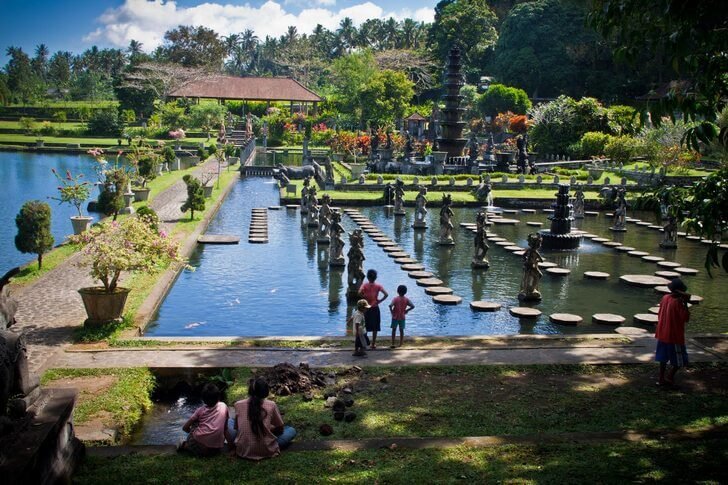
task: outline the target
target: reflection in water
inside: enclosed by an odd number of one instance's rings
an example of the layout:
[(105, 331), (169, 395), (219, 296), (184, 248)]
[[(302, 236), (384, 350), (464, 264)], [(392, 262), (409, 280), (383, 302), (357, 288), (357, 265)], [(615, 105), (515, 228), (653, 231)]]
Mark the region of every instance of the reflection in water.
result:
[(329, 274), (328, 272), (329, 268), (328, 264), (329, 260), (328, 245), (318, 244), (317, 249), (317, 264), (319, 276), (320, 285), (322, 289), (326, 289), (328, 286), (328, 281), (327, 281)]
[(472, 269), (472, 285), (473, 301), (479, 301), (483, 299), (483, 287), (485, 283), (485, 277), (486, 269)]
[(329, 314), (337, 313), (340, 305), (343, 285), (343, 279), (344, 267), (329, 267)]
[(402, 237), (402, 230), (406, 223), (406, 216), (394, 216), (394, 236), (395, 240), (400, 241)]

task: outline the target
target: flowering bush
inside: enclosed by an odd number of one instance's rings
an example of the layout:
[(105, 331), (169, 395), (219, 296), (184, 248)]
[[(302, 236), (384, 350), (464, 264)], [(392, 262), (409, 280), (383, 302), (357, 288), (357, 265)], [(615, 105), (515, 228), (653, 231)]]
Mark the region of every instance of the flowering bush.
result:
[(151, 271), (173, 261), (182, 262), (179, 252), (178, 244), (162, 232), (155, 231), (148, 217), (131, 217), (119, 222), (115, 221), (103, 222), (84, 233), (76, 236), (71, 236), (71, 241), (82, 246), (83, 261), (79, 264), (90, 268), (91, 277), (101, 281), (106, 292), (111, 293), (116, 289), (119, 277), (125, 271)]
[(501, 132), (505, 132), (509, 129), (510, 125), (510, 120), (516, 115), (512, 112), (508, 111), (506, 112), (498, 114), (493, 121), (493, 128)]
[(185, 132), (182, 128), (177, 128), (179, 129), (169, 131), (168, 135), (169, 134), (170, 138), (177, 140), (181, 140), (185, 138), (186, 137), (186, 133)]
[(83, 180), (83, 174), (79, 174), (74, 177), (68, 169), (64, 178), (53, 168), (51, 170), (58, 180), (61, 185), (58, 186), (59, 197), (51, 197), (51, 199), (59, 201), (61, 203), (67, 203), (77, 208), (79, 218), (82, 214), (81, 208), (82, 204), (90, 197), (90, 185), (88, 181)]
[(525, 133), (527, 130), (530, 124), (527, 116), (523, 115), (517, 115), (510, 118), (509, 123), (509, 128), (511, 132), (518, 133)]

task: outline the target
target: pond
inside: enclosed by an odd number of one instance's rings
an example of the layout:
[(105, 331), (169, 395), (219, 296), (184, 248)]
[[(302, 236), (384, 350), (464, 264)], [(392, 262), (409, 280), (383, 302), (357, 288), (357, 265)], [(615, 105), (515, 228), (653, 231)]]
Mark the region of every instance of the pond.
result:
[[(182, 272), (147, 329), (147, 336), (341, 336), (352, 332), (345, 323), (351, 308), (346, 304), (346, 270), (328, 267), (328, 246), (317, 247), (314, 229), (303, 226), (297, 209), (268, 210), (269, 244), (248, 244), (247, 238), (252, 208), (278, 205), (278, 189), (272, 179), (250, 178), (237, 183), (207, 231), (211, 234), (232, 234), (242, 237), (239, 246), (198, 246), (190, 261), (196, 270)], [(458, 306), (439, 306), (378, 246), (365, 235), (365, 271), (373, 267), (379, 271), (379, 281), (393, 298), (398, 284), (405, 284), (416, 308), (407, 317), (407, 333), (411, 335), (482, 335), (535, 333), (539, 334), (612, 332), (612, 328), (591, 323), (591, 314), (609, 312), (626, 316), (629, 323), (634, 313), (644, 313), (660, 299), (652, 289), (633, 288), (618, 281), (621, 274), (653, 274), (659, 267), (585, 239), (580, 250), (569, 252), (543, 252), (545, 258), (573, 272), (566, 279), (544, 275), (540, 285), (544, 301), (536, 306), (544, 313), (538, 320), (527, 322), (511, 317), (506, 308), (519, 305), (517, 298), (522, 272), (521, 259), (491, 243), (488, 255), (491, 265), (487, 271), (473, 271), (470, 267), (473, 234), (458, 226), (459, 222), (475, 222), (476, 208), (455, 209), (455, 247), (438, 246), (438, 208), (429, 209), (427, 231), (412, 231), (413, 209), (408, 207), (406, 217), (395, 217), (380, 207), (361, 208), (362, 213), (464, 299)], [(660, 232), (630, 224), (626, 233), (614, 234), (608, 229), (611, 221), (603, 214), (577, 222), (577, 227), (699, 270), (699, 275), (684, 277), (690, 291), (706, 299), (693, 309), (690, 332), (725, 331), (728, 309), (719, 303), (728, 287), (728, 275), (715, 270), (711, 280), (702, 268), (706, 246), (680, 238), (678, 250), (660, 250)], [(528, 233), (535, 230), (524, 222), (539, 221), (548, 226), (547, 213), (516, 215), (521, 222), (516, 226), (495, 225), (490, 230), (524, 248)], [(547, 315), (557, 312), (575, 313), (584, 317), (584, 324), (575, 328), (550, 324)], [(475, 299), (501, 303), (503, 310), (493, 313), (474, 313), (467, 304)], [(610, 272), (609, 281), (586, 281), (582, 275), (587, 270)], [(342, 221), (348, 233), (358, 226), (345, 214)], [(387, 333), (389, 320), (387, 309), (383, 312), (383, 330)], [(639, 214), (647, 221), (651, 214)]]
[[(51, 207), (51, 223), (55, 244), (61, 244), (72, 231), (70, 217), (77, 214), (75, 208), (66, 204), (61, 205), (56, 201), (48, 199), (57, 196), (58, 181), (50, 170), (54, 168), (63, 175), (69, 169), (73, 175), (83, 173), (85, 179), (93, 183), (96, 179), (94, 168), (96, 163), (94, 159), (86, 155), (54, 154), (41, 154), (18, 152), (0, 152), (0, 178), (4, 183), (4, 190), (0, 191), (0, 251), (0, 273), (4, 273), (14, 267), (35, 259), (34, 255), (20, 253), (15, 247), (14, 240), (17, 230), (15, 223), (15, 218), (24, 202), (35, 199), (48, 202)], [(92, 195), (97, 195), (96, 189), (92, 189)], [(96, 214), (89, 214), (96, 219)]]

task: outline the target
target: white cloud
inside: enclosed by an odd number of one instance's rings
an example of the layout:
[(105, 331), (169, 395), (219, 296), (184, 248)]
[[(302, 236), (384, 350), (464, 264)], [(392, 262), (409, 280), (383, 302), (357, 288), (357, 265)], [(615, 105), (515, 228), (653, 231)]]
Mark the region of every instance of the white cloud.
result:
[[(310, 33), (318, 23), (329, 29), (336, 29), (343, 18), (350, 17), (357, 26), (371, 18), (386, 18), (393, 17), (400, 20), (407, 17), (420, 21), (432, 21), (435, 12), (430, 8), (422, 8), (415, 10), (386, 11), (378, 5), (370, 1), (337, 10), (322, 7), (334, 6), (337, 0), (314, 0), (305, 2), (312, 8), (304, 8), (296, 14), (286, 10), (281, 3), (269, 0), (258, 7), (215, 3), (205, 3), (190, 7), (180, 7), (174, 1), (156, 0), (125, 0), (121, 6), (109, 9), (97, 19), (101, 26), (83, 38), (84, 42), (110, 44), (119, 47), (126, 47), (132, 39), (142, 42), (144, 50), (151, 51), (161, 43), (165, 32), (180, 25), (206, 26), (223, 36), (249, 29), (253, 30), (261, 40), (267, 36), (280, 36), (292, 25), (296, 26), (299, 33)], [(284, 4), (295, 4), (298, 0), (284, 0)]]

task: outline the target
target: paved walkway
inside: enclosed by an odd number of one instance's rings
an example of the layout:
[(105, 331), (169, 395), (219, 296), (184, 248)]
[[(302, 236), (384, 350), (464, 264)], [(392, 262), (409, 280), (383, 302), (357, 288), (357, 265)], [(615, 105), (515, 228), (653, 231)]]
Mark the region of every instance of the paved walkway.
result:
[[(86, 317), (85, 309), (77, 290), (82, 287), (98, 285), (97, 281), (91, 279), (88, 275), (88, 269), (77, 267), (81, 254), (75, 254), (51, 271), (47, 273), (30, 285), (11, 288), (10, 293), (18, 301), (17, 324), (11, 329), (17, 333), (24, 332), (28, 345), (28, 352), (31, 371), (38, 372), (46, 368), (47, 361), (58, 349), (70, 342), (74, 328), (80, 326)], [(186, 197), (186, 185), (180, 180), (158, 195), (149, 204), (158, 214), (165, 229), (169, 230), (183, 215), (180, 208)], [(217, 162), (212, 158), (193, 173), (197, 176), (207, 170), (217, 171)]]
[[(633, 338), (631, 343), (605, 345), (590, 345), (551, 347), (524, 347), (469, 349), (382, 349), (368, 352), (368, 358), (352, 357), (352, 349), (339, 350), (299, 349), (247, 349), (243, 348), (195, 349), (186, 348), (176, 349), (146, 349), (68, 350), (55, 356), (50, 363), (53, 367), (90, 368), (101, 368), (147, 366), (152, 368), (241, 367), (272, 366), (281, 362), (297, 363), (302, 362), (321, 367), (328, 366), (370, 365), (391, 366), (414, 365), (460, 365), (493, 364), (497, 365), (650, 363), (654, 358), (654, 340), (650, 335)], [(721, 356), (690, 341), (688, 346), (692, 363), (723, 360)]]

